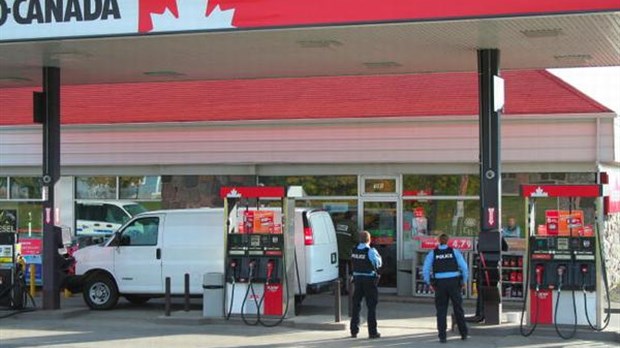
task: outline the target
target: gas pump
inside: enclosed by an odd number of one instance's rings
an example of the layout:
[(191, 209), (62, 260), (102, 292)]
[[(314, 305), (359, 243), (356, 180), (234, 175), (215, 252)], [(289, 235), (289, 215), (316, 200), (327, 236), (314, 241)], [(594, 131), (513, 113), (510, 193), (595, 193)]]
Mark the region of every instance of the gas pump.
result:
[[(600, 284), (604, 283), (609, 305), (609, 294), (600, 238), (596, 221), (587, 221), (584, 211), (575, 206), (578, 199), (586, 198), (602, 199), (602, 185), (521, 185), (521, 195), (526, 198), (528, 213), (528, 220), (526, 244), (529, 263), (525, 296), (520, 325), (522, 335), (527, 336), (531, 335), (538, 325), (554, 325), (557, 334), (564, 339), (572, 338), (579, 326), (589, 325), (592, 329), (601, 330), (601, 303), (599, 294), (602, 290)], [(527, 308), (527, 319), (531, 327), (527, 331), (523, 324)], [(568, 334), (561, 330), (560, 325), (567, 325), (571, 328)], [(596, 326), (591, 323), (590, 313), (596, 313)], [(536, 211), (539, 204), (545, 208), (544, 214)], [(609, 315), (604, 321), (606, 326), (609, 321)], [(582, 298), (576, 295), (580, 292), (584, 293)], [(593, 209), (601, 205), (596, 203)]]
[[(294, 231), (292, 227), (294, 211), (288, 215), (288, 210), (295, 209), (285, 200), (284, 187), (222, 187), (221, 196), (225, 198), (226, 234), (226, 296), (227, 320), (233, 315), (239, 315), (247, 325), (275, 326), (281, 323), (287, 315), (291, 297), (289, 293), (287, 265), (288, 260), (287, 248), (294, 248), (292, 235)], [(261, 201), (279, 201), (279, 207), (261, 207)]]
[(17, 234), (4, 232), (0, 234), (0, 307), (20, 310), (24, 308), (27, 298), (27, 294), (24, 279), (24, 263), (19, 261), (15, 250), (17, 241)]

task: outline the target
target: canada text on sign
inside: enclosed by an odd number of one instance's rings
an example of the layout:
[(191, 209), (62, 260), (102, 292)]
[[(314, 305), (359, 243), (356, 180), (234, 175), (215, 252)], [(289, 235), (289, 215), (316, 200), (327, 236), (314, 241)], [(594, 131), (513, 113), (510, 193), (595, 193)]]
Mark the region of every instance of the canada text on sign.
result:
[(82, 2), (77, 0), (15, 0), (11, 5), (5, 0), (0, 0), (0, 26), (4, 25), (9, 19), (18, 24), (26, 25), (33, 24), (75, 22), (100, 20), (115, 19), (120, 19), (121, 15), (117, 0), (91, 0)]

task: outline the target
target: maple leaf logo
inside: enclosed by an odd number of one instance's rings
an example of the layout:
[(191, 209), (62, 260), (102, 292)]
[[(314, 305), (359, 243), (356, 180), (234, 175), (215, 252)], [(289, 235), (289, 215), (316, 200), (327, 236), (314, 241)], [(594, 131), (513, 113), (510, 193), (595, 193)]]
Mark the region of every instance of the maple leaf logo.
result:
[(235, 189), (237, 188), (233, 188), (228, 194), (227, 197), (230, 198), (237, 198), (241, 197), (241, 194)]
[(546, 193), (539, 185), (536, 190), (531, 195), (531, 197), (548, 197), (548, 193)]
[(232, 23), (235, 9), (222, 10), (219, 5), (209, 7), (209, 0), (186, 0), (176, 1), (162, 0), (166, 3), (160, 2), (160, 7), (154, 8), (159, 11), (154, 11), (149, 14), (152, 25), (150, 32), (159, 32), (185, 30), (196, 30), (213, 29), (234, 28)]

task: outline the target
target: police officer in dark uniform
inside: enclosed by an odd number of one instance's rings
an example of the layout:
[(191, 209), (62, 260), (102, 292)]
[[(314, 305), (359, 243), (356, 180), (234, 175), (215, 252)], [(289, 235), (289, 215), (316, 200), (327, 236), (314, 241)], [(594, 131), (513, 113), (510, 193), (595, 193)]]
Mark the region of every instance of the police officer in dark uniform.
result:
[(354, 288), (352, 310), (352, 314), (350, 326), (350, 332), (352, 337), (356, 339), (359, 329), (361, 302), (365, 297), (367, 309), (367, 323), (369, 336), (370, 340), (382, 337), (377, 330), (376, 309), (378, 301), (378, 279), (379, 275), (377, 271), (382, 266), (382, 261), (381, 257), (375, 248), (370, 247), (371, 236), (369, 232), (364, 231), (359, 234), (359, 244), (351, 251), (351, 258), (353, 270)]
[(462, 289), (466, 287), (468, 276), (468, 270), (467, 265), (460, 251), (447, 246), (449, 238), (446, 234), (439, 235), (439, 246), (427, 254), (423, 267), (423, 274), (424, 280), (431, 288), (435, 294), (435, 301), (437, 321), (438, 336), (441, 343), (447, 343), (446, 333), (447, 329), (447, 314), (449, 301), (452, 301), (454, 315), (462, 339), (465, 340), (468, 336), (468, 329), (466, 325), (462, 303)]

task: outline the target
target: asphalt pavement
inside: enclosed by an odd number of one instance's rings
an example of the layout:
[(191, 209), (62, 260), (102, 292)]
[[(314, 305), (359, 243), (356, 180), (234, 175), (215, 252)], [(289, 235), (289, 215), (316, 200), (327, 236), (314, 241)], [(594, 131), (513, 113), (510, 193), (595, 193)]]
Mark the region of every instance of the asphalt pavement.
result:
[[(202, 318), (202, 300), (198, 298), (191, 300), (189, 311), (184, 311), (183, 298), (173, 298), (170, 316), (165, 315), (164, 299), (155, 299), (144, 305), (133, 305), (122, 299), (115, 309), (107, 311), (92, 311), (87, 308), (79, 294), (67, 298), (61, 297), (61, 310), (37, 310), (14, 315), (9, 311), (0, 309), (0, 317), (10, 315), (0, 320), (0, 348), (25, 347), (203, 347), (403, 347), (407, 346), (424, 347), (533, 347), (620, 347), (620, 306), (615, 305), (609, 327), (601, 333), (579, 326), (573, 339), (565, 340), (558, 336), (553, 326), (539, 326), (531, 336), (525, 337), (519, 331), (520, 305), (507, 303), (503, 306), (504, 322), (500, 325), (470, 324), (470, 338), (463, 341), (457, 331), (448, 334), (448, 344), (439, 344), (437, 337), (433, 304), (430, 299), (404, 298), (382, 294), (378, 308), (379, 330), (383, 336), (379, 339), (368, 340), (363, 324), (357, 339), (350, 338), (348, 332), (348, 313), (346, 296), (342, 302), (340, 322), (336, 322), (335, 300), (332, 294), (311, 295), (305, 301), (299, 316), (286, 319), (279, 326), (246, 325), (241, 318), (233, 316), (230, 320)], [(466, 313), (473, 313), (474, 301), (466, 301)], [(565, 335), (571, 333), (572, 327), (561, 327), (561, 332)], [(251, 316), (246, 321), (253, 323)], [(41, 299), (37, 298), (38, 307)]]

